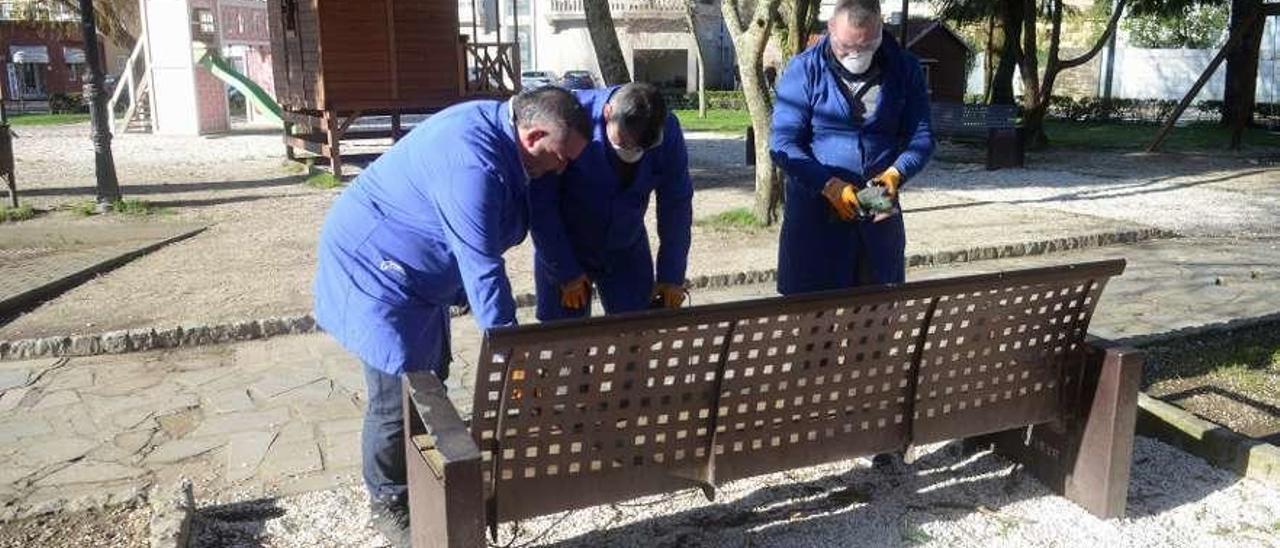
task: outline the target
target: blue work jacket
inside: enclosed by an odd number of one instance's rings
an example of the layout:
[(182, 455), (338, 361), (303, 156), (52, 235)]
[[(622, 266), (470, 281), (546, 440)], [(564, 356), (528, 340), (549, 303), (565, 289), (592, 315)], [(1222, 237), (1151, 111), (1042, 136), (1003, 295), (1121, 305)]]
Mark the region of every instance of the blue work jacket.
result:
[(372, 163), (334, 203), (322, 228), (314, 290), (317, 323), (369, 366), (391, 374), (424, 369), (446, 374), (449, 357), (449, 306), (468, 302), (481, 329), (515, 323), (515, 307), (502, 253), (524, 240), (528, 225), (527, 177), (521, 162), (508, 102), (476, 101), (456, 105), (430, 117)]
[(832, 70), (824, 51), (830, 47), (827, 36), (793, 59), (779, 78), (770, 142), (771, 157), (788, 175), (779, 262), (779, 288), (782, 293), (850, 287), (857, 278), (856, 248), (877, 248), (866, 239), (888, 238), (901, 242), (901, 219), (886, 221), (868, 231), (837, 219), (820, 191), (833, 175), (862, 188), (869, 180), (894, 165), (902, 174), (904, 183), (923, 169), (934, 150), (927, 87), (919, 61), (886, 32), (875, 58), (882, 75), (878, 104), (861, 119), (854, 115), (842, 83)]
[[(560, 175), (551, 174), (534, 181), (530, 187), (531, 227), (536, 249), (536, 260), (560, 285), (586, 273), (590, 275), (611, 267), (606, 259), (612, 251), (627, 250), (648, 240), (644, 220), (651, 194), (657, 197), (657, 227), (660, 244), (656, 262), (656, 281), (677, 284), (684, 283), (691, 237), (693, 188), (688, 169), (687, 151), (679, 123), (673, 114), (667, 117), (662, 145), (646, 152), (637, 164), (633, 182), (627, 187), (613, 165), (619, 160), (607, 136), (603, 108), (617, 87), (607, 89), (574, 91), (580, 102), (591, 114), (594, 128), (591, 141), (581, 155)], [(634, 288), (648, 295), (652, 287)]]

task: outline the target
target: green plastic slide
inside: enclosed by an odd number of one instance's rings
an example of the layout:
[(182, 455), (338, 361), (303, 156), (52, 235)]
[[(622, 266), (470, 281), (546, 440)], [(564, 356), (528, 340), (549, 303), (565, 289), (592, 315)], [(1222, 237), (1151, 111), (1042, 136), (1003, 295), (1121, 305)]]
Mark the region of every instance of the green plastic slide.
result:
[(283, 124), (280, 107), (268, 93), (246, 76), (242, 75), (223, 59), (214, 53), (207, 51), (197, 63), (209, 70), (212, 74), (239, 91), (267, 118), (278, 124)]

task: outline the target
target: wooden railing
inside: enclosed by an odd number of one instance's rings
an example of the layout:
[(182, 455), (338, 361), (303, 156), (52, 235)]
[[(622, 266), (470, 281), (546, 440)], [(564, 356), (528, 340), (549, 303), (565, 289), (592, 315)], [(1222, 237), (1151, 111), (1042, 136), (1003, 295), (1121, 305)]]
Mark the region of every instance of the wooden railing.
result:
[(461, 92), (463, 96), (476, 95), (511, 95), (520, 91), (520, 70), (518, 45), (514, 43), (461, 43), (462, 55), (461, 74), (459, 80), (462, 84)]
[[(684, 0), (611, 0), (609, 4), (611, 15), (616, 17), (657, 16), (669, 15), (674, 16), (683, 16), (685, 8)], [(547, 16), (553, 19), (576, 18), (584, 17), (583, 0), (551, 0)]]
[[(147, 46), (147, 35), (143, 34), (139, 38), (117, 82), (116, 86), (108, 103), (107, 111), (114, 121), (112, 125), (112, 133), (120, 133), (129, 123), (138, 111), (139, 104), (144, 94), (148, 91), (151, 81), (151, 63)], [(129, 100), (127, 110), (121, 118), (115, 118), (118, 102), (125, 97)], [(123, 94), (127, 89), (127, 95)]]

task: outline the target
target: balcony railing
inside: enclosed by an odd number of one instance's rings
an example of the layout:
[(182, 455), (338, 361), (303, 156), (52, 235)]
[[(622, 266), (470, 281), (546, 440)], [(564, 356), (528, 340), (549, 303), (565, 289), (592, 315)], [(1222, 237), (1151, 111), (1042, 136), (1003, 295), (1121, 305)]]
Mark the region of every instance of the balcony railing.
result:
[[(683, 16), (685, 8), (685, 0), (610, 0), (609, 4), (611, 15), (617, 18), (666, 18)], [(546, 14), (548, 19), (553, 20), (580, 19), (586, 16), (583, 10), (583, 0), (551, 0)]]

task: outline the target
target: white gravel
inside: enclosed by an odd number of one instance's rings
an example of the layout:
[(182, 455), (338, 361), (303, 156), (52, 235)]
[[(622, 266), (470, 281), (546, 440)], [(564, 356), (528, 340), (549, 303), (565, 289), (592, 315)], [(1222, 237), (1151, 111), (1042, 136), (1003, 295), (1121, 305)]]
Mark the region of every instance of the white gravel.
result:
[[(860, 459), (736, 481), (722, 486), (715, 503), (708, 503), (698, 491), (690, 490), (501, 525), (497, 546), (512, 548), (531, 546), (649, 547), (654, 546), (891, 546), (914, 545), (946, 547), (1057, 546), (1095, 546), (1280, 547), (1280, 490), (1236, 477), (1162, 443), (1141, 437), (1136, 440), (1127, 518), (1101, 521), (989, 452), (961, 458), (955, 444), (930, 446), (926, 455), (905, 471), (894, 472), (871, 469)], [(365, 526), (367, 513), (361, 487), (354, 486), (261, 503), (204, 510), (193, 546), (381, 546), (382, 539)]]
[(1276, 234), (1280, 226), (1280, 167), (1237, 160), (1203, 160), (1153, 155), (1100, 154), (1095, 158), (1080, 154), (1064, 154), (1062, 158), (1034, 164), (1037, 169), (1013, 169), (986, 171), (977, 166), (936, 162), (911, 184), (917, 188), (939, 190), (968, 199), (1022, 205), (1139, 223), (1190, 235), (1237, 235), (1242, 236)]

